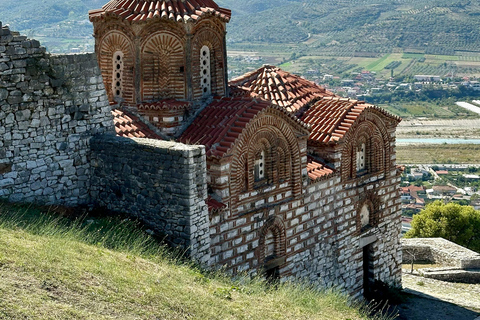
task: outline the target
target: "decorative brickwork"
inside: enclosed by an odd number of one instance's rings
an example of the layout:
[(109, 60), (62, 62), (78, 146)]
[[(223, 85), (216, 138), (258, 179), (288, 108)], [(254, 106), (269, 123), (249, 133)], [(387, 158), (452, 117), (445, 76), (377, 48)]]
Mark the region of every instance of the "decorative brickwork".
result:
[(185, 88), (185, 78), (184, 71), (185, 61), (184, 46), (179, 38), (174, 34), (163, 31), (155, 33), (145, 40), (141, 50), (141, 54), (142, 68), (141, 72), (142, 76), (142, 82), (141, 86), (142, 92), (142, 101), (157, 101), (168, 98), (181, 99), (185, 99), (186, 95)]
[[(110, 31), (104, 35), (97, 50), (99, 62), (102, 67), (102, 74), (106, 90), (108, 94), (109, 101), (114, 102), (119, 100), (114, 97), (119, 97), (130, 103), (134, 103), (135, 99), (134, 90), (134, 75), (133, 71), (134, 61), (134, 50), (133, 45), (128, 37), (120, 31)], [(116, 89), (116, 82), (119, 77), (121, 80), (121, 94), (117, 96)], [(118, 62), (116, 58), (119, 54), (121, 55), (122, 64), (121, 69), (117, 69)]]
[[(337, 97), (313, 83), (272, 66), (266, 66), (235, 80), (230, 86), (235, 97), (228, 97), (227, 87), (225, 27), (231, 13), (209, 0), (191, 0), (167, 2), (163, 0), (112, 0), (101, 9), (89, 12), (94, 28), (97, 55), (103, 81), (93, 55), (50, 57), (34, 42), (10, 33), (5, 27), (0, 31), (1, 78), (6, 87), (0, 87), (1, 122), (4, 131), (0, 146), (0, 195), (14, 201), (38, 201), (47, 203), (88, 204), (131, 214), (168, 237), (169, 243), (185, 247), (188, 256), (206, 265), (224, 268), (231, 273), (246, 272), (252, 275), (263, 273), (270, 278), (307, 280), (319, 287), (336, 287), (356, 298), (367, 292), (371, 281), (378, 280), (394, 286), (401, 285), (401, 275), (399, 174), (395, 165), (395, 128), (400, 119), (364, 102)], [(181, 143), (162, 141), (168, 135)], [(154, 140), (123, 137), (150, 137)]]
[(194, 35), (192, 43), (192, 61), (197, 62), (192, 64), (192, 72), (193, 94), (194, 99), (201, 99), (205, 94), (202, 86), (203, 68), (203, 61), (201, 57), (202, 48), (205, 46), (209, 49), (211, 94), (222, 96), (226, 95), (225, 88), (226, 83), (225, 74), (225, 55), (223, 41), (225, 31), (224, 27), (215, 27), (214, 23), (203, 22), (197, 27), (198, 31)]

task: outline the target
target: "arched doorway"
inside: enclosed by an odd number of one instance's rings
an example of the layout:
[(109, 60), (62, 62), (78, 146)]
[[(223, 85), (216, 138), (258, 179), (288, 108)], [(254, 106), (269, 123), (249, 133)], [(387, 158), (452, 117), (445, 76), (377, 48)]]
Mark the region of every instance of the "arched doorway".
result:
[(269, 282), (277, 282), (281, 276), (280, 269), (286, 262), (285, 247), (285, 230), (283, 222), (281, 218), (277, 216), (271, 216), (267, 221), (262, 229), (260, 236), (260, 243), (259, 247), (260, 253), (260, 266), (262, 267), (264, 275)]

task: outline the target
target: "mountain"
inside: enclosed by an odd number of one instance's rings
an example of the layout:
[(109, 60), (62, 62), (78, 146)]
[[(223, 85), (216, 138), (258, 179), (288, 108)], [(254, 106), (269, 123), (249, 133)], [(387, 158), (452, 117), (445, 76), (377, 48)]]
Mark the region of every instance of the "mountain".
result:
[[(218, 4), (233, 11), (232, 19), (228, 26), (228, 42), (230, 46), (240, 46), (245, 43), (266, 42), (273, 43), (306, 44), (312, 51), (342, 55), (342, 51), (348, 55), (351, 51), (371, 53), (393, 52), (397, 47), (406, 52), (417, 52), (437, 54), (452, 54), (456, 51), (480, 52), (480, 2), (471, 0), (270, 0), (217, 0)], [(51, 39), (79, 39), (93, 43), (91, 38), (92, 28), (87, 15), (89, 9), (100, 8), (107, 0), (65, 0), (61, 2), (57, 0), (1, 0), (0, 5), (0, 21), (30, 36), (43, 38), (50, 44)]]
[(395, 48), (401, 48), (408, 51), (425, 50), (429, 53), (451, 53), (455, 50), (479, 51), (480, 36), (478, 31), (480, 27), (480, 5), (478, 1), (462, 0), (315, 0), (294, 1), (282, 0), (278, 1), (270, 0), (261, 1), (255, 0), (222, 0), (218, 3), (233, 10), (232, 22), (230, 22), (228, 39), (230, 43), (264, 41), (276, 43), (298, 43), (307, 40), (309, 46), (318, 48), (323, 51), (333, 46), (349, 48), (355, 50), (377, 52), (390, 52)]

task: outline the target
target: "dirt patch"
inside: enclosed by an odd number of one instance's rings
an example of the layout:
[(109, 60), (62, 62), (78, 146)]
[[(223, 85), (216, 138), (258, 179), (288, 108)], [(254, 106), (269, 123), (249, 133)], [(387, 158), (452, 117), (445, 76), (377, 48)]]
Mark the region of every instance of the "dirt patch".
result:
[(402, 278), (404, 290), (408, 297), (405, 302), (393, 308), (399, 315), (397, 319), (402, 320), (480, 320), (480, 284), (471, 284), (453, 283), (430, 279), (425, 278), (404, 273)]

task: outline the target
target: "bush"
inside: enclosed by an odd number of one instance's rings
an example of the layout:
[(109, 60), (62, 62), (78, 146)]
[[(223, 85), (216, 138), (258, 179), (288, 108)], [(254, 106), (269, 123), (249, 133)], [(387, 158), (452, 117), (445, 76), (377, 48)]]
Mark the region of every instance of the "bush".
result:
[(422, 238), (441, 237), (475, 251), (480, 252), (480, 211), (474, 210), (474, 207), (451, 203), (445, 204), (440, 201), (436, 201), (428, 205), (418, 215), (414, 215), (411, 225), (412, 229), (407, 232), (405, 236), (407, 238), (424, 237)]

